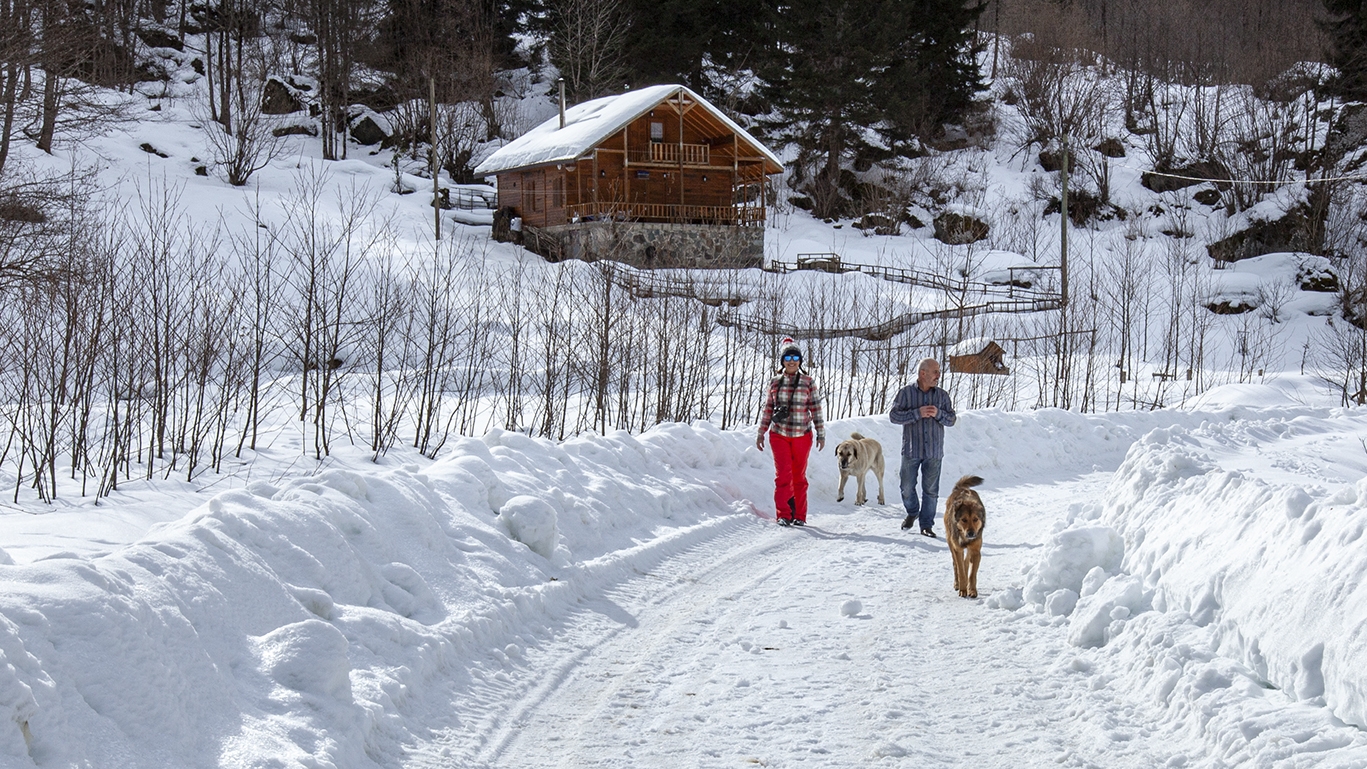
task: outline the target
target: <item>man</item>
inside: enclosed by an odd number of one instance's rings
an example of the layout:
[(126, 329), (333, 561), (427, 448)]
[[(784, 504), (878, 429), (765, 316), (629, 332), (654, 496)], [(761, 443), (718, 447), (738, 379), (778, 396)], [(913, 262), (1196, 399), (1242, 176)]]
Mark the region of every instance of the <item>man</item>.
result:
[[(936, 537), (933, 526), (944, 448), (944, 428), (955, 425), (956, 415), (948, 393), (937, 387), (942, 369), (934, 358), (924, 358), (918, 365), (917, 382), (901, 389), (895, 397), (889, 420), (903, 426), (902, 456), (900, 472), (901, 499), (908, 514), (900, 527), (908, 531), (919, 519), (920, 533), (928, 537)], [(918, 471), (921, 479), (921, 493), (919, 502), (916, 491)]]

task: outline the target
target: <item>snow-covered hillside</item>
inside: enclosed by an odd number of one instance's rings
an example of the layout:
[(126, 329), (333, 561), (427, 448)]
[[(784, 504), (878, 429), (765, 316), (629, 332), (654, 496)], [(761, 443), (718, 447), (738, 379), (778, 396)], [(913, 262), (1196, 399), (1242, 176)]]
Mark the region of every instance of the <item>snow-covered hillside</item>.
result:
[[(1131, 214), (1072, 231), (1074, 308), (1063, 349), (1053, 312), (929, 323), (881, 346), (854, 339), (809, 345), (831, 400), (830, 444), (858, 430), (892, 449), (900, 435), (878, 408), (905, 363), (973, 338), (1006, 340), (1011, 377), (946, 376), (962, 412), (948, 439), (945, 479), (980, 473), (989, 514), (980, 601), (956, 598), (944, 544), (900, 531), (895, 462), (889, 464), (887, 506), (858, 509), (834, 501), (837, 474), (830, 452), (814, 456), (812, 526), (800, 531), (772, 526), (772, 459), (753, 448), (754, 399), (770, 367), (770, 339), (709, 327), (717, 316), (694, 301), (622, 297), (590, 307), (573, 286), (602, 276), (584, 263), (548, 264), (518, 247), (489, 241), (488, 212), (444, 211), (442, 245), (428, 237), (432, 216), (415, 163), (353, 145), (349, 161), (321, 162), (315, 138), (294, 135), (245, 190), (197, 172), (208, 155), (193, 87), (156, 97), (115, 95), (137, 118), (97, 136), (68, 137), (51, 156), (25, 150), (10, 160), (38, 176), (90, 168), (92, 210), (184, 245), (214, 295), (242, 285), (207, 282), (250, 251), (248, 233), (279, 244), (300, 233), (361, 233), (369, 265), (403, 265), (456, 307), (472, 389), (440, 421), (449, 433), (419, 452), (410, 419), (387, 451), (374, 449), (368, 386), (402, 369), (343, 370), (352, 400), (338, 398), (327, 452), (297, 403), (299, 365), (284, 353), (268, 374), (259, 443), (210, 469), (142, 452), (114, 493), (99, 498), (65, 452), (52, 462), (53, 499), (38, 499), (16, 452), (0, 458), (9, 493), (0, 514), (0, 767), (106, 767), (937, 766), (1367, 766), (1367, 605), (1361, 537), (1367, 529), (1367, 415), (1340, 405), (1349, 393), (1327, 320), (1340, 310), (1320, 279), (1335, 265), (1324, 257), (1278, 252), (1216, 268), (1202, 246), (1245, 225), (1252, 216), (1198, 203), (1193, 190), (1158, 193), (1141, 186), (1145, 141), (1130, 135), (1111, 169), (1114, 201)], [(1055, 180), (1020, 146), (1021, 112), (996, 103), (997, 139), (906, 168), (945, 197), (940, 208), (985, 217), (992, 231), (984, 242), (952, 247), (934, 239), (925, 205), (894, 236), (813, 219), (781, 198), (765, 237), (768, 260), (834, 252), (844, 261), (999, 283), (1020, 266), (1047, 283), (1058, 254), (1059, 214), (1046, 212)], [(748, 293), (738, 311), (826, 327), (869, 323), (916, 309), (944, 308), (956, 298), (863, 275), (748, 273), (705, 278)], [(590, 392), (568, 390), (589, 330), (604, 328), (596, 310), (629, 313), (633, 324), (601, 340), (628, 350), (666, 348), (686, 328), (699, 347), (634, 359), (597, 424)], [(705, 394), (675, 416), (654, 377), (689, 355)], [(1284, 211), (1304, 196), (1304, 186), (1269, 196), (1260, 213)], [(545, 99), (509, 100), (527, 125), (551, 108)], [(12, 430), (22, 419), (0, 402)]]

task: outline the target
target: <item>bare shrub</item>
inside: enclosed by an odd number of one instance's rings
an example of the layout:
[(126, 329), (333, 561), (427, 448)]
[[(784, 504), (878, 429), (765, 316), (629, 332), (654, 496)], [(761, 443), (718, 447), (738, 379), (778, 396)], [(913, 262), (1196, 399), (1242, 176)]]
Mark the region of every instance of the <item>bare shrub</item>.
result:
[(438, 104), (436, 125), (437, 129), (436, 146), (439, 166), (455, 181), (468, 183), (478, 181), (472, 175), (474, 153), (490, 132), (486, 110), (474, 102), (463, 102), (455, 104)]
[(1270, 323), (1279, 324), (1286, 320), (1286, 306), (1296, 295), (1298, 288), (1293, 281), (1283, 278), (1260, 284), (1256, 290), (1256, 302), (1259, 308), (1259, 314)]
[(1111, 80), (1080, 58), (1076, 50), (1048, 49), (1017, 43), (1018, 56), (1006, 62), (1006, 79), (1019, 101), (1017, 105), (1026, 126), (1025, 135), (1017, 140), (1022, 149), (1035, 145), (1049, 147), (1066, 140), (1077, 146), (1089, 146), (1101, 141), (1103, 128), (1117, 105), (1117, 94)]
[(0, 188), (0, 293), (34, 282), (59, 280), (71, 265), (66, 259), (71, 232), (90, 212), (85, 210), (79, 191), (98, 187), (94, 169), (74, 169), (66, 178), (42, 178), (13, 170)]
[(1257, 184), (1235, 181), (1233, 185), (1233, 199), (1238, 210), (1246, 210), (1263, 198), (1272, 187), (1267, 184), (1291, 180), (1296, 157), (1304, 138), (1301, 134), (1301, 121), (1296, 104), (1257, 98), (1249, 88), (1241, 92), (1229, 124), (1229, 133), (1218, 149), (1216, 158), (1236, 180), (1256, 180), (1267, 183)]
[(255, 172), (261, 170), (274, 159), (281, 145), (281, 139), (273, 133), (273, 122), (263, 113), (263, 99), (267, 73), (262, 62), (253, 56), (233, 82), (231, 98), (233, 109), (231, 118), (225, 110), (220, 120), (212, 117), (212, 105), (201, 107), (199, 119), (203, 126), (214, 166), (222, 170), (228, 182), (234, 186), (244, 186)]

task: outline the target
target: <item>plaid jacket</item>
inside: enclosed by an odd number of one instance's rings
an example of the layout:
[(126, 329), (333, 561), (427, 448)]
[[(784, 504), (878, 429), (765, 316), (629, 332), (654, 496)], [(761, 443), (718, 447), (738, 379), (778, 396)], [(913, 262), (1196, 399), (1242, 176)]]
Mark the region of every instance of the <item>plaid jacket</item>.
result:
[[(816, 438), (823, 441), (825, 433), (821, 394), (815, 381), (809, 374), (799, 374), (794, 378), (781, 374), (770, 380), (759, 429), (761, 435), (770, 430), (785, 437), (794, 438), (804, 436), (814, 425), (816, 432)], [(787, 406), (792, 403), (786, 418), (774, 419), (775, 406)]]

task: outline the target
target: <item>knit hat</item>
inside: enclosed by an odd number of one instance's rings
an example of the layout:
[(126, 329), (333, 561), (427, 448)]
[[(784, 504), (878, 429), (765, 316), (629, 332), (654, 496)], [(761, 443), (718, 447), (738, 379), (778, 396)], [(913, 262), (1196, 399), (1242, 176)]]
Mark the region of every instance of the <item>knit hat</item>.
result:
[(779, 364), (782, 365), (782, 360), (785, 355), (795, 354), (801, 359), (804, 357), (801, 349), (793, 338), (789, 337), (784, 337), (779, 344)]

